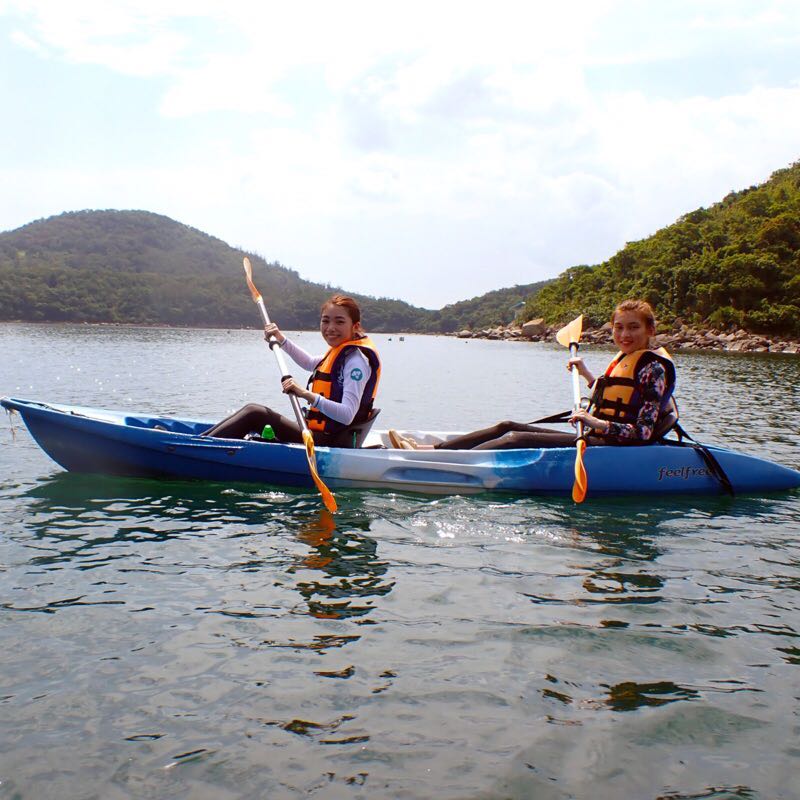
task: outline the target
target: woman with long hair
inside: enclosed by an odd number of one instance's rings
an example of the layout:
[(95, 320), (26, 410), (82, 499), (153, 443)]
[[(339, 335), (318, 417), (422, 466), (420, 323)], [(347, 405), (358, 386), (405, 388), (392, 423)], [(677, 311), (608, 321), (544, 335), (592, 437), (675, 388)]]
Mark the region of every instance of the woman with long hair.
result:
[[(283, 393), (293, 394), (307, 402), (306, 418), (316, 444), (343, 447), (353, 446), (349, 429), (368, 420), (372, 411), (380, 376), (380, 360), (374, 344), (362, 330), (360, 306), (351, 298), (343, 295), (333, 295), (321, 307), (320, 332), (329, 349), (323, 355), (312, 355), (286, 337), (274, 322), (265, 326), (265, 339), (273, 339), (296, 364), (312, 373), (306, 389), (289, 376), (282, 380)], [(287, 443), (302, 443), (302, 433), (298, 424), (266, 406), (250, 403), (205, 432), (206, 436), (241, 439), (251, 434), (258, 434), (269, 424), (277, 441)]]
[[(592, 401), (588, 410), (576, 410), (568, 420), (574, 425), (581, 422), (587, 434), (587, 444), (645, 444), (651, 441), (659, 419), (669, 405), (675, 385), (675, 368), (671, 357), (664, 348), (651, 349), (650, 342), (656, 327), (654, 313), (649, 303), (641, 300), (626, 300), (616, 307), (611, 318), (613, 340), (619, 351), (600, 378), (595, 378), (580, 357), (569, 359), (568, 369), (577, 369), (593, 390)], [(423, 445), (394, 431), (388, 432), (394, 447), (409, 449), (500, 449), (566, 447), (574, 445), (576, 437), (572, 434), (507, 420), (484, 429), (458, 436), (435, 445)]]

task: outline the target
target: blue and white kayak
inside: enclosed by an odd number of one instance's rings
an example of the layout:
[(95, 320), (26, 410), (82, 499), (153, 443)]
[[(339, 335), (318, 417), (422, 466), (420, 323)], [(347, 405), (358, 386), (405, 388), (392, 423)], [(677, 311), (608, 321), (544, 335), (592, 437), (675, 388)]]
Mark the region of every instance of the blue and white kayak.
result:
[[(210, 420), (193, 420), (4, 398), (0, 402), (9, 411), (18, 411), (35, 440), (50, 457), (68, 471), (139, 477), (195, 479), (219, 482), (247, 482), (277, 486), (312, 487), (305, 448), (301, 445), (204, 437), (199, 434), (214, 423)], [(499, 491), (540, 495), (570, 495), (574, 479), (575, 448), (499, 450), (391, 450), (386, 432), (371, 431), (361, 449), (315, 448), (320, 477), (331, 489), (364, 488), (443, 494)], [(667, 442), (640, 447), (593, 446), (586, 449), (584, 460), (588, 476), (588, 496), (695, 493), (718, 494), (726, 491), (700, 451), (692, 445)], [(800, 488), (800, 472), (769, 461), (713, 446), (706, 446), (728, 477), (735, 493), (762, 493)], [(455, 434), (410, 432), (423, 441), (439, 441)]]

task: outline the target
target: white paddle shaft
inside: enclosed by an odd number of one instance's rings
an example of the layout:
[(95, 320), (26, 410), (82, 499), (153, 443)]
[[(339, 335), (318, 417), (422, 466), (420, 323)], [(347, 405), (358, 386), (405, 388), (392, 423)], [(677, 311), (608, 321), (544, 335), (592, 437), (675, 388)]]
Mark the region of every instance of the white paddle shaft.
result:
[[(281, 375), (282, 380), (288, 377), (291, 377), (288, 371), (286, 361), (278, 340), (272, 335), (268, 341), (268, 345), (275, 356)], [(293, 394), (289, 394), (289, 398), (298, 424), (302, 430), (307, 430), (307, 423), (301, 408), (298, 397)], [(257, 304), (261, 312), (265, 325), (270, 324), (270, 319), (264, 303), (263, 298), (259, 297)]]
[[(573, 391), (574, 412), (581, 409), (581, 399), (579, 377), (580, 377), (576, 367), (572, 364), (571, 368)], [(571, 357), (576, 359), (578, 351), (578, 344), (572, 341), (569, 346)], [(583, 434), (583, 423), (577, 422), (577, 432), (579, 439)]]

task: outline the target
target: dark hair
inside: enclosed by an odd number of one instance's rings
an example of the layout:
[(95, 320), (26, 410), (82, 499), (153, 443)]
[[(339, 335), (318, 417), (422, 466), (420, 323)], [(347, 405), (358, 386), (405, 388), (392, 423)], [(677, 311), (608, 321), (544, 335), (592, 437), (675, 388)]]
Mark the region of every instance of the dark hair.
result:
[(648, 302), (641, 300), (631, 299), (624, 301), (617, 305), (611, 317), (611, 322), (613, 326), (616, 315), (621, 312), (633, 312), (637, 314), (641, 317), (647, 328), (654, 330), (656, 325), (654, 313), (651, 306)]
[(358, 324), (361, 320), (361, 313), (358, 304), (351, 297), (337, 294), (327, 299), (321, 306), (321, 312), (327, 306), (332, 304), (345, 310), (353, 323)]

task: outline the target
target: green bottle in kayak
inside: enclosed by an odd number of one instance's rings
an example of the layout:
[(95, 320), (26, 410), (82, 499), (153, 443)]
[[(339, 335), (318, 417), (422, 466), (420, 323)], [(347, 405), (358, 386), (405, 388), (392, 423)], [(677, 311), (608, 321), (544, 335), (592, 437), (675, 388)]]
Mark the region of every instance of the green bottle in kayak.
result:
[(261, 433), (261, 438), (267, 441), (273, 441), (276, 439), (276, 435), (271, 425), (267, 424), (264, 427)]

